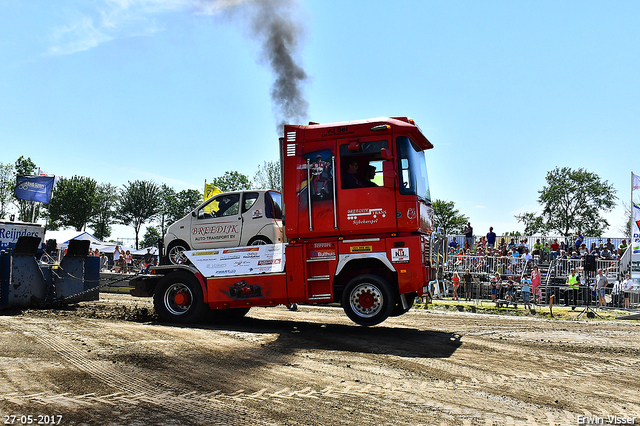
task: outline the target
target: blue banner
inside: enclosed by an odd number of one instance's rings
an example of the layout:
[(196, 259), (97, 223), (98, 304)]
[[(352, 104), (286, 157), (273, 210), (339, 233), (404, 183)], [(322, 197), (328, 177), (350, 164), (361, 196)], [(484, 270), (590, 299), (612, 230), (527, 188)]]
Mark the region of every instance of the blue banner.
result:
[(45, 203), (49, 203), (54, 183), (55, 176), (17, 176), (15, 191), (15, 196), (20, 199)]

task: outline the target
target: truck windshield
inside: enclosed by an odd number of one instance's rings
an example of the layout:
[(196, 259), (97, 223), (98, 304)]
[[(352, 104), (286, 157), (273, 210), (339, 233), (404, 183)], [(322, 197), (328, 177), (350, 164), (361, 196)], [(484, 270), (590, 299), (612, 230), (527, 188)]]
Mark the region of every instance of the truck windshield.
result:
[(407, 195), (415, 195), (428, 202), (431, 202), (424, 151), (420, 150), (408, 137), (402, 136), (396, 139), (398, 151), (398, 157), (400, 169), (400, 194)]

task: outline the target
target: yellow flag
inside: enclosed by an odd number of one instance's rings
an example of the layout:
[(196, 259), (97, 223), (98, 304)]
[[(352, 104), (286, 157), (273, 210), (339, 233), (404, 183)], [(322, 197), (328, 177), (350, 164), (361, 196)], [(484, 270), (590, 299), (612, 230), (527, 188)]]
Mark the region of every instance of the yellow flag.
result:
[[(204, 199), (205, 201), (209, 199), (215, 195), (222, 192), (219, 188), (212, 184), (210, 184), (205, 181), (204, 190)], [(215, 213), (219, 208), (217, 202), (213, 202), (204, 207), (204, 212), (210, 214)]]

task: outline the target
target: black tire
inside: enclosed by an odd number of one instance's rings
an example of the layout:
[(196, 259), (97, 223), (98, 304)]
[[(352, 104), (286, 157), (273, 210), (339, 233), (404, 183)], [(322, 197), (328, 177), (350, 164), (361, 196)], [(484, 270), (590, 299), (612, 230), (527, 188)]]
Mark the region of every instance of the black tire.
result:
[(175, 241), (170, 244), (167, 250), (167, 254), (166, 255), (168, 264), (175, 264), (173, 265), (182, 264), (188, 264), (189, 260), (184, 254), (184, 252), (190, 250), (189, 245), (182, 241)]
[(249, 240), (248, 244), (249, 246), (260, 245), (269, 245), (273, 244), (271, 240), (266, 237), (262, 236), (254, 236)]
[(204, 303), (202, 288), (196, 278), (186, 273), (174, 272), (160, 279), (153, 296), (154, 307), (159, 318), (164, 321), (183, 324), (190, 323), (194, 323), (203, 320), (209, 309), (208, 305)]
[(343, 292), (342, 299), (342, 306), (347, 316), (354, 322), (363, 326), (373, 326), (383, 322), (388, 318), (397, 302), (396, 298), (389, 285), (384, 279), (379, 276), (368, 274), (355, 277), (348, 283)]
[(403, 308), (400, 300), (394, 307), (390, 315), (391, 317), (395, 317), (400, 316), (406, 313), (410, 310), (414, 303), (415, 299), (415, 297), (411, 297), (410, 302), (409, 300), (409, 305), (407, 308)]

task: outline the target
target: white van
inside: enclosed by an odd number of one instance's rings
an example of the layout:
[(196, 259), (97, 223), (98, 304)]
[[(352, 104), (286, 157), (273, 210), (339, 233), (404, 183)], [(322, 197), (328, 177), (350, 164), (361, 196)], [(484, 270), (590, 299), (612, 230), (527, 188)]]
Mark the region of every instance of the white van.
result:
[(250, 190), (217, 194), (203, 203), (190, 213), (170, 226), (164, 238), (164, 249), (168, 262), (175, 264), (181, 264), (187, 261), (184, 251), (192, 250), (280, 243), (283, 242), (281, 198), (281, 193), (270, 190)]

